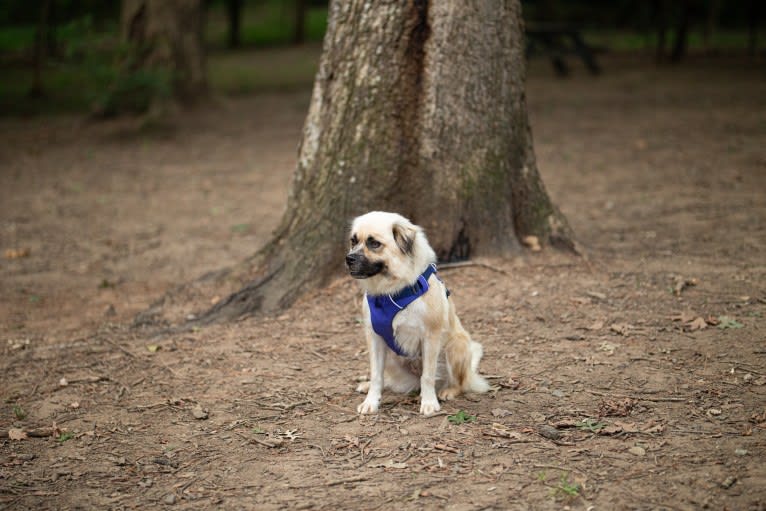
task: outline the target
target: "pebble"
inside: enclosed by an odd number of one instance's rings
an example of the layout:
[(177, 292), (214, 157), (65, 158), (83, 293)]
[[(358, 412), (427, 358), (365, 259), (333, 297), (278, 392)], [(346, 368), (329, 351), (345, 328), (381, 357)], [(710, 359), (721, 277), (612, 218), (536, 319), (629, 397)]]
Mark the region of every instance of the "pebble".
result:
[(191, 412), (194, 418), (198, 420), (203, 420), (208, 418), (208, 412), (202, 408), (199, 404), (198, 404), (191, 409)]
[(552, 426), (548, 425), (541, 425), (538, 430), (539, 434), (544, 437), (553, 440), (558, 440), (561, 436), (561, 432), (556, 428)]
[(733, 476), (729, 476), (721, 483), (721, 487), (725, 489), (727, 489), (734, 485), (734, 484), (737, 480), (737, 478)]
[(745, 449), (741, 448), (737, 448), (736, 450), (735, 448), (735, 455), (740, 456), (744, 456), (748, 454), (748, 451)]
[(173, 494), (169, 494), (164, 497), (163, 502), (168, 505), (172, 505), (176, 503), (176, 496)]
[(630, 448), (627, 451), (636, 456), (643, 456), (647, 453), (646, 452), (644, 448), (639, 446), (634, 446)]

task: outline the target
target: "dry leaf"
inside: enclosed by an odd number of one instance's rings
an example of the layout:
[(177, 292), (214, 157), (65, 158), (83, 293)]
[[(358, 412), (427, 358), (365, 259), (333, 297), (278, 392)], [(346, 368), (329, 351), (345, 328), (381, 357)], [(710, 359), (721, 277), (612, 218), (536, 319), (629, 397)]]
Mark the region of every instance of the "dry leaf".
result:
[(494, 408), (491, 412), (494, 417), (504, 417), (512, 414), (512, 412), (506, 409), (498, 408)]
[(628, 397), (621, 399), (606, 399), (599, 404), (599, 416), (615, 416), (624, 417), (629, 415), (637, 402), (634, 400)]
[(634, 446), (630, 448), (627, 451), (636, 456), (643, 456), (647, 453), (646, 452), (644, 448), (639, 446)]
[(624, 336), (628, 335), (631, 329), (633, 329), (632, 325), (625, 323), (615, 323), (610, 326), (610, 330)]
[(694, 331), (706, 329), (708, 325), (704, 318), (698, 317), (684, 326), (690, 331)]
[(604, 322), (603, 320), (599, 320), (586, 327), (587, 330), (589, 330), (593, 331), (602, 329), (604, 326)]
[(4, 252), (4, 257), (7, 259), (15, 259), (27, 257), (31, 254), (30, 248), (20, 248), (18, 249), (6, 249)]
[(27, 435), (25, 431), (19, 428), (10, 428), (8, 431), (8, 438), (11, 440), (22, 440), (27, 438)]
[(635, 433), (639, 432), (639, 427), (635, 423), (629, 422), (618, 421), (614, 421), (614, 425), (620, 428), (623, 432), (630, 433)]
[(598, 431), (599, 434), (608, 435), (613, 435), (619, 433), (623, 431), (621, 427), (616, 424), (613, 423), (606, 426)]
[(613, 344), (606, 341), (605, 341), (603, 342), (602, 342), (598, 349), (599, 351), (603, 351), (608, 353), (609, 355), (613, 355), (618, 346)]
[(675, 280), (675, 284), (673, 288), (673, 291), (676, 296), (680, 296), (681, 292), (688, 287), (697, 286), (698, 280), (694, 278), (690, 279), (685, 278), (680, 276), (676, 276), (674, 280)]
[(706, 319), (707, 324), (711, 326), (715, 326), (719, 325), (720, 322), (718, 318), (714, 316), (708, 316)]
[(662, 424), (654, 424), (653, 421), (650, 421), (642, 426), (643, 433), (661, 433), (665, 430), (665, 426)]
[(689, 311), (685, 311), (674, 315), (669, 318), (674, 321), (679, 321), (682, 323), (688, 323), (694, 320), (696, 316), (695, 312)]
[(541, 246), (539, 240), (536, 236), (531, 235), (526, 237), (522, 238), (522, 243), (534, 252), (541, 251)]
[(496, 435), (508, 438), (523, 439), (523, 435), (517, 432), (512, 430), (507, 426), (503, 424), (499, 423), (494, 423), (491, 425), (492, 433)]

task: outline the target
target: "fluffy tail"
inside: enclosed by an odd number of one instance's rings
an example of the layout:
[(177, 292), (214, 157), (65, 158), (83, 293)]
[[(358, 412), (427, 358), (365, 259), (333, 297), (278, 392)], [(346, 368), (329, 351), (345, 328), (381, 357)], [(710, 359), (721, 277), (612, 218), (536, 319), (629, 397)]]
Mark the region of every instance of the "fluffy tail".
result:
[(476, 393), (485, 393), (490, 389), (490, 385), (483, 377), (478, 374), (478, 369), (479, 363), (483, 355), (483, 349), (482, 345), (474, 341), (470, 341), (470, 350), (471, 356), (470, 371), (465, 386), (465, 390)]

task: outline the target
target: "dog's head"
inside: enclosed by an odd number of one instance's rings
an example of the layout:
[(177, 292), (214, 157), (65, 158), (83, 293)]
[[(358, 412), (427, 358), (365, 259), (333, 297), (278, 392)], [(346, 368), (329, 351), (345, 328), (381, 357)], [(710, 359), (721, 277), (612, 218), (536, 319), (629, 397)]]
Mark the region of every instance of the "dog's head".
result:
[(371, 294), (382, 294), (393, 293), (414, 282), (430, 263), (435, 262), (435, 254), (429, 245), (421, 228), (413, 224), (401, 215), (375, 211), (358, 217), (353, 221), (349, 239), (350, 249), (346, 256), (346, 264), (351, 276), (362, 281), (362, 287)]

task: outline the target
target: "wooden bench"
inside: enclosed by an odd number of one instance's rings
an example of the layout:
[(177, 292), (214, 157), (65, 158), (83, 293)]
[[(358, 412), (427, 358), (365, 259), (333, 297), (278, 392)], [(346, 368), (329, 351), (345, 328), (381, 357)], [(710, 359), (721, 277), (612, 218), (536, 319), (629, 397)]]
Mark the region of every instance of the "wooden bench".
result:
[(527, 58), (538, 52), (546, 55), (550, 58), (557, 76), (567, 76), (570, 72), (569, 67), (563, 58), (567, 55), (578, 55), (592, 75), (600, 75), (601, 69), (596, 59), (596, 53), (606, 50), (586, 44), (578, 28), (566, 25), (543, 23), (528, 23), (526, 27), (526, 52)]

